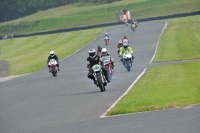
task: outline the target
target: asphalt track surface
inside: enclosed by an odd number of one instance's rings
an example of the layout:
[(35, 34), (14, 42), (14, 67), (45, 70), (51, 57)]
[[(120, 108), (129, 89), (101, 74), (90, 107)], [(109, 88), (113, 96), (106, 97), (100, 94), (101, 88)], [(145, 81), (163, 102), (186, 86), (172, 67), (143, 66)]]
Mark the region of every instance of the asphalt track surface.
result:
[[(110, 36), (110, 42), (108, 46), (105, 46), (103, 39), (103, 35), (99, 36), (96, 40), (76, 53), (60, 62), (61, 69), (57, 77), (53, 77), (48, 71), (47, 68), (31, 74), (26, 75), (7, 81), (0, 83), (0, 133), (123, 133), (192, 133), (200, 133), (200, 106), (197, 105), (183, 108), (179, 108), (167, 110), (133, 114), (117, 116), (113, 117), (99, 118), (127, 89), (149, 64), (154, 54), (158, 39), (165, 24), (165, 21), (153, 21), (151, 22), (139, 23), (139, 26), (134, 33), (129, 27), (122, 25), (109, 27), (108, 31), (107, 31)], [(88, 49), (95, 48), (100, 44), (107, 48), (114, 58), (116, 63), (115, 72), (111, 83), (106, 88), (106, 92), (100, 92), (100, 89), (95, 86), (91, 80), (87, 78), (86, 61), (88, 54)], [(130, 40), (130, 46), (133, 48), (135, 57), (131, 73), (127, 72), (119, 60), (116, 47), (118, 40), (122, 38), (125, 34)]]

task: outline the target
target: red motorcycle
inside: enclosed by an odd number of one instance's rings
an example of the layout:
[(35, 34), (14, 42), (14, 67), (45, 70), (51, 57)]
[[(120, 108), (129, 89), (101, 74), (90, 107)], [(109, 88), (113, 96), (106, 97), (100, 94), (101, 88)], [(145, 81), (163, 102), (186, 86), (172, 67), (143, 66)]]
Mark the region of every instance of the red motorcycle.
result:
[(103, 56), (102, 59), (105, 70), (106, 69), (108, 77), (108, 80), (111, 81), (112, 79), (112, 75), (113, 77), (114, 72), (112, 68), (112, 64), (110, 58), (111, 60), (110, 56)]
[(51, 59), (49, 62), (50, 68), (51, 73), (52, 71), (53, 76), (57, 76), (57, 61), (55, 59)]

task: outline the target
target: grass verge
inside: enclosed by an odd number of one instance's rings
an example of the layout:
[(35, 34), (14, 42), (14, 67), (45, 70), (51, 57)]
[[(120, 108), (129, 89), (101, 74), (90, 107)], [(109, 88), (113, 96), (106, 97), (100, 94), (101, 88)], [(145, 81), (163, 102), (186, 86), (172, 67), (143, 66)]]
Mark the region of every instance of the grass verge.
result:
[(158, 46), (158, 50), (155, 57), (154, 62), (169, 61), (176, 60), (191, 59), (196, 58), (200, 58), (200, 15), (198, 15), (196, 16), (187, 17), (176, 19), (169, 19), (168, 21), (169, 23), (167, 28), (160, 38), (160, 43)]
[(7, 61), (9, 64), (9, 75), (15, 75), (32, 72), (39, 70), (45, 67), (46, 67), (46, 62), (50, 51), (53, 50), (58, 55), (59, 59), (63, 59), (65, 57), (70, 55), (76, 51), (90, 42), (104, 31), (105, 31), (105, 28), (97, 28), (95, 29), (85, 30), (70, 32), (57, 34), (53, 34), (40, 36), (35, 36), (16, 39), (13, 39), (0, 41), (0, 48), (1, 52), (0, 59), (1, 60)]
[[(193, 62), (176, 64), (163, 66), (159, 66), (149, 67), (146, 72), (142, 77), (132, 88), (127, 95), (126, 95), (118, 102), (116, 106), (109, 111), (106, 115), (113, 115), (130, 113), (148, 111), (164, 109), (172, 108), (176, 107), (183, 106), (200, 103), (200, 76), (199, 78), (200, 70), (200, 62), (196, 61), (198, 62)], [(200, 43), (199, 16), (192, 16), (194, 17), (189, 17), (177, 19), (170, 19), (168, 27), (161, 36), (159, 46), (154, 61), (159, 62), (163, 61), (178, 60), (199, 58), (200, 56), (199, 47), (200, 49)]]

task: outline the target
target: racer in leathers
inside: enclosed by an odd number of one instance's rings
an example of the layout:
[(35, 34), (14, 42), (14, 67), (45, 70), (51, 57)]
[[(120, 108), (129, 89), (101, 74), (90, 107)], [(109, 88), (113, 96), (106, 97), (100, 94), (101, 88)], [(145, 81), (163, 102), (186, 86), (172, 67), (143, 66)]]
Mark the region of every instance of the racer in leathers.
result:
[(137, 28), (138, 23), (136, 19), (133, 19), (132, 22), (131, 27), (133, 23), (134, 24), (135, 24)]
[[(94, 84), (97, 84), (95, 80), (95, 76), (94, 78), (92, 67), (96, 64), (98, 64), (102, 65), (102, 62), (100, 56), (96, 53), (95, 49), (90, 49), (89, 52), (89, 57), (87, 57), (87, 70), (89, 71), (88, 74), (88, 78), (92, 79), (94, 82)], [(103, 72), (108, 83), (110, 82), (108, 79), (107, 71), (106, 70), (102, 68)]]
[(104, 38), (107, 36), (108, 38), (108, 44), (109, 42), (109, 37), (107, 33), (105, 33)]
[(47, 63), (49, 70), (49, 72), (51, 72), (49, 63), (50, 59), (55, 59), (57, 61), (57, 65), (58, 71), (60, 71), (59, 66), (59, 61), (58, 56), (54, 54), (54, 51), (50, 51), (50, 55), (48, 56)]
[(128, 44), (129, 43), (129, 39), (125, 36), (124, 37), (122, 40), (123, 44), (126, 43)]
[(108, 53), (106, 48), (102, 48), (101, 52), (101, 54), (102, 52), (101, 57), (106, 56), (110, 56), (111, 63), (112, 65), (112, 69), (114, 69), (115, 63), (113, 60), (113, 58), (112, 58), (110, 53)]
[(97, 48), (96, 53), (99, 55), (101, 55), (102, 46), (100, 44)]
[[(123, 47), (120, 48), (120, 57), (122, 57), (125, 51), (128, 50), (132, 55), (132, 62), (134, 58), (134, 57), (132, 48), (126, 43), (125, 44), (124, 42)], [(123, 59), (124, 58), (121, 58), (121, 62)], [(124, 65), (124, 62), (123, 63)]]
[(119, 55), (120, 48), (123, 46), (122, 40), (119, 40), (118, 45), (117, 44), (118, 52), (117, 50), (118, 54)]

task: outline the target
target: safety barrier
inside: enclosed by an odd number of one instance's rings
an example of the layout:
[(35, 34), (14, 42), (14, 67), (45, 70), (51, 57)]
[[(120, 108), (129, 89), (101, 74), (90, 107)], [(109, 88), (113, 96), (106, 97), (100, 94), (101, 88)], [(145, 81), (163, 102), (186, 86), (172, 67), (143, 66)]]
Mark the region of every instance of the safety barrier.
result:
[[(74, 31), (78, 30), (82, 30), (94, 28), (106, 27), (108, 26), (119, 25), (123, 23), (121, 22), (112, 22), (114, 23), (109, 23), (99, 24), (87, 26), (82, 27), (78, 27), (63, 29), (61, 29), (49, 31), (38, 32), (29, 34), (23, 34), (13, 35), (14, 38), (26, 37), (31, 36), (43, 35), (50, 34), (60, 33)], [(176, 14), (164, 16), (160, 16), (147, 18), (137, 19), (138, 22), (152, 21), (157, 20), (168, 19), (172, 18), (185, 17), (189, 16), (198, 15), (200, 14), (200, 11), (195, 11), (197, 12), (192, 12), (186, 13)], [(129, 20), (129, 23), (131, 23), (131, 20)], [(2, 38), (1, 36), (0, 38)]]

